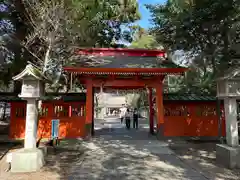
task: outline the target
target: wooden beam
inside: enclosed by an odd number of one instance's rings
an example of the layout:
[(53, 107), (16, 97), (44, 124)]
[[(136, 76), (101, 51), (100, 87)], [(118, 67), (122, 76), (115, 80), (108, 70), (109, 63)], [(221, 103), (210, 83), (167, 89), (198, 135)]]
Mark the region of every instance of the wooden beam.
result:
[(70, 67), (64, 67), (64, 71), (71, 72), (79, 73), (80, 74), (91, 74), (102, 75), (107, 74), (105, 75), (115, 74), (113, 75), (122, 74), (128, 74), (137, 75), (137, 74), (141, 75), (146, 74), (153, 75), (157, 76), (167, 74), (181, 74), (187, 71), (189, 69), (185, 68), (88, 68)]
[[(161, 84), (164, 77), (165, 76), (161, 76), (157, 78), (156, 77), (152, 79), (137, 79), (139, 80), (132, 79), (113, 79), (105, 80), (104, 87), (137, 87), (141, 88), (146, 86), (153, 87), (158, 84)], [(100, 87), (103, 80), (101, 79), (94, 79), (93, 82), (93, 86), (96, 87)]]

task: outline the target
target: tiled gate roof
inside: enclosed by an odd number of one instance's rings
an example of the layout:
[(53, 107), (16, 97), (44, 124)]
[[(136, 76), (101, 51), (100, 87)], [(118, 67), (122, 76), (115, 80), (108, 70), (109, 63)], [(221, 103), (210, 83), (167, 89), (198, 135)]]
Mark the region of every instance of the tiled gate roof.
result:
[(175, 101), (173, 100), (178, 101), (215, 101), (217, 100), (216, 96), (207, 95), (203, 95), (189, 94), (185, 94), (169, 93), (165, 93), (164, 96), (164, 100)]

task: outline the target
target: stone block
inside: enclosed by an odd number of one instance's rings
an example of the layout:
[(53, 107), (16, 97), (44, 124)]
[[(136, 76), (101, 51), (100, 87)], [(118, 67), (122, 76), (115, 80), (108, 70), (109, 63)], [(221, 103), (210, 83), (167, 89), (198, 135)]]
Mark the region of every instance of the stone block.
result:
[(49, 150), (47, 146), (40, 146), (38, 149), (42, 151), (45, 157), (47, 155)]
[(236, 168), (240, 168), (240, 146), (234, 147), (229, 146), (225, 144), (217, 144), (216, 149), (216, 159), (218, 163), (224, 165), (226, 167), (231, 169)]
[(34, 148), (32, 149), (21, 149), (12, 153), (11, 172), (32, 172), (37, 171), (42, 167), (44, 166), (45, 162), (45, 161), (44, 157), (46, 152), (44, 148), (38, 149), (39, 148)]

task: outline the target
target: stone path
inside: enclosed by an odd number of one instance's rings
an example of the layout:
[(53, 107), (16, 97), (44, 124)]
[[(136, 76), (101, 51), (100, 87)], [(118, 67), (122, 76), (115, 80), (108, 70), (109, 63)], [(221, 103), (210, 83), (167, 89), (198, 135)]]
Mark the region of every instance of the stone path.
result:
[(132, 129), (129, 131), (125, 129), (124, 125), (120, 125), (120, 120), (116, 119), (108, 119), (103, 123), (96, 123), (96, 136), (88, 142), (84, 142), (76, 139), (69, 141), (62, 142), (60, 147), (55, 151), (47, 156), (47, 165), (38, 172), (30, 173), (16, 174), (5, 171), (6, 167), (5, 160), (0, 161), (0, 179), (5, 180), (91, 180), (164, 180), (240, 180), (240, 175), (238, 171), (228, 170), (215, 164), (213, 150), (208, 148), (202, 147), (202, 143), (198, 146), (194, 146), (190, 143), (185, 142), (182, 144), (178, 142), (166, 143), (155, 139), (155, 137), (148, 134), (148, 125), (145, 119), (140, 120), (139, 130)]
[(129, 131), (119, 124), (118, 120), (109, 119), (102, 128), (97, 128), (96, 137), (89, 142), (85, 143), (85, 147), (89, 149), (83, 158), (74, 164), (72, 166), (71, 172), (68, 179), (95, 180), (144, 180), (148, 179), (153, 180), (171, 179), (172, 180), (206, 180), (207, 178), (189, 166), (176, 156), (166, 143), (158, 140), (154, 137), (148, 135), (147, 129), (143, 128), (146, 125), (140, 124), (141, 128), (138, 130), (133, 129)]

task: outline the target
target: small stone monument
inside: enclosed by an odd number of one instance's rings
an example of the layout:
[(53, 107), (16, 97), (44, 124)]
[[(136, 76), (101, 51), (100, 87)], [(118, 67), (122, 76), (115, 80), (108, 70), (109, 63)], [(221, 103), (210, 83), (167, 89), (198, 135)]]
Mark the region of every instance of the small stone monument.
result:
[(238, 110), (237, 103), (237, 99), (240, 99), (240, 68), (234, 70), (232, 70), (227, 73), (222, 77), (217, 80), (217, 94), (218, 98), (223, 100), (224, 102), (225, 121), (226, 123), (226, 140), (227, 144), (218, 144), (216, 148), (216, 151), (217, 161), (222, 164), (228, 167), (229, 168), (240, 168), (240, 153), (239, 138), (238, 133), (237, 108)]
[(22, 81), (22, 85), (21, 94), (18, 96), (27, 101), (26, 115), (25, 136), (24, 144), (24, 148), (19, 150), (12, 153), (11, 168), (11, 172), (31, 172), (39, 170), (45, 163), (44, 159), (45, 151), (36, 147), (37, 133), (38, 111), (38, 103), (37, 105), (38, 100), (43, 94), (44, 90), (42, 85), (43, 81), (46, 81), (47, 79), (41, 72), (39, 69), (30, 64), (29, 63), (23, 71), (13, 78), (13, 80), (18, 80)]

